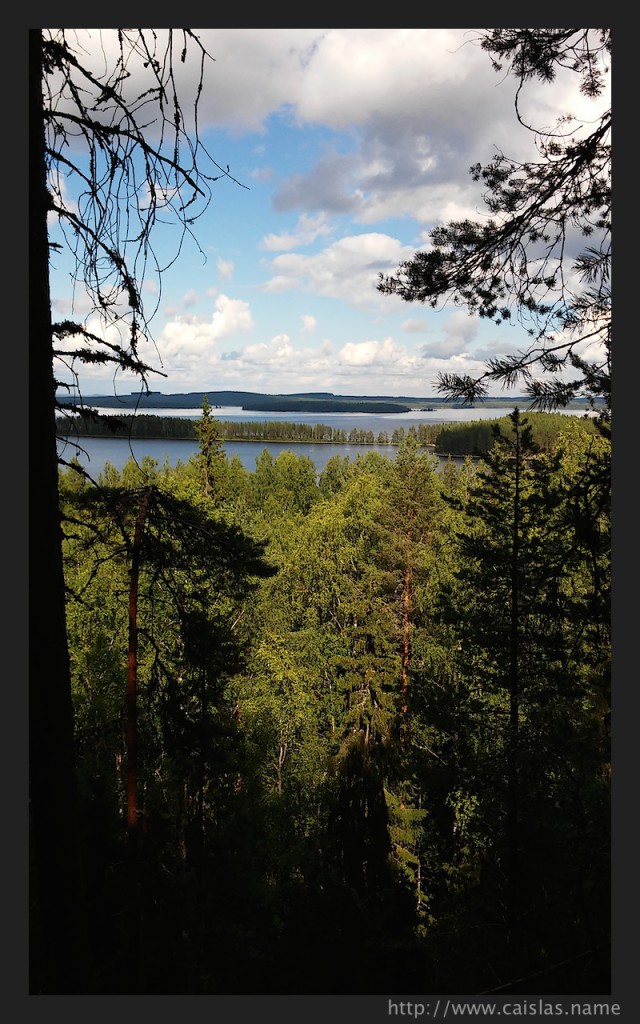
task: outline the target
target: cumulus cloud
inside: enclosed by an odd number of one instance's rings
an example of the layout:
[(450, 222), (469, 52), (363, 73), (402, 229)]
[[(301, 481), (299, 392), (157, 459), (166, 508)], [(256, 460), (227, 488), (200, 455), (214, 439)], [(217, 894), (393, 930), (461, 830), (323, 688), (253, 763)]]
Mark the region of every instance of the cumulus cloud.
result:
[(500, 339), (488, 340), (475, 346), (473, 352), (473, 357), (482, 362), (498, 357), (513, 354), (517, 351), (523, 349), (524, 345), (516, 343), (512, 336), (504, 335)]
[(327, 389), (330, 375), (334, 372), (336, 362), (331, 344), (325, 341), (319, 348), (296, 347), (286, 333), (275, 335), (269, 342), (252, 343), (241, 349), (223, 352), (217, 370), (218, 379), (226, 381), (229, 385), (234, 380), (243, 382), (243, 387), (258, 390), (285, 391), (305, 387)]
[(211, 354), (216, 343), (226, 336), (252, 328), (254, 323), (249, 304), (242, 300), (232, 299), (222, 293), (216, 299), (214, 312), (209, 320), (196, 318), (190, 321), (183, 319), (175, 319), (166, 323), (158, 340), (158, 346), (164, 361), (191, 359), (202, 356), (207, 357)]
[(338, 351), (334, 371), (334, 380), (360, 393), (379, 393), (420, 396), (428, 394), (437, 374), (435, 364), (424, 361), (418, 352), (409, 349), (397, 343), (390, 335), (381, 340), (375, 339), (359, 342), (348, 342)]
[[(223, 161), (239, 159), (238, 179), (251, 182), (255, 217), (242, 208), (236, 217), (233, 196), (212, 229), (210, 250), (238, 253), (236, 261), (219, 256), (215, 265), (221, 280), (229, 281), (241, 265), (243, 280), (256, 296), (253, 253), (262, 250), (264, 307), (226, 296), (191, 273), (184, 252), (179, 263), (188, 270), (174, 295), (163, 282), (166, 324), (157, 334), (158, 349), (173, 387), (195, 388), (208, 373), (213, 381), (264, 390), (337, 389), (339, 384), (357, 391), (425, 394), (441, 369), (472, 373), (483, 369), (482, 359), (516, 349), (517, 327), (489, 333), (463, 311), (433, 313), (415, 303), (408, 318), (406, 302), (377, 292), (378, 275), (394, 273), (398, 265), (429, 245), (429, 233), (437, 223), (484, 215), (480, 185), (472, 183), (468, 166), (478, 161), (486, 164), (498, 150), (520, 160), (532, 156), (533, 135), (518, 124), (513, 107), (515, 79), (494, 73), (490, 59), (473, 40), (477, 30), (439, 29), (204, 29), (198, 34), (216, 63), (209, 67), (198, 117), (205, 144)], [(575, 74), (561, 70), (553, 83), (528, 82), (519, 97), (524, 119), (535, 125), (550, 125), (569, 109), (593, 119), (599, 106), (577, 94)], [(197, 60), (176, 65), (176, 86), (184, 101), (187, 126), (198, 77)], [(79, 42), (100, 35), (102, 45), (93, 47), (96, 73), (118, 45), (115, 32), (90, 30)], [(331, 338), (312, 348), (311, 334), (318, 322), (312, 296), (322, 299), (322, 331)], [(196, 282), (213, 303), (212, 315), (195, 314)], [(133, 60), (126, 89), (136, 90), (149, 74)], [(568, 235), (566, 251), (571, 259), (585, 241)], [(63, 316), (71, 307), (54, 292), (54, 309)], [(255, 329), (244, 349), (236, 335)], [(296, 323), (308, 347), (295, 345)], [(69, 286), (61, 265), (59, 294)], [(82, 316), (84, 301), (80, 292), (74, 310)], [(234, 188), (230, 181), (221, 181), (215, 189)], [(406, 347), (393, 340), (401, 331)], [(234, 347), (221, 352), (223, 340)]]
[(476, 338), (479, 328), (479, 320), (477, 316), (470, 314), (463, 310), (459, 310), (452, 313), (442, 325), (442, 330), (448, 338), (459, 339), (468, 346)]
[[(232, 132), (241, 130), (262, 131), (264, 122), (268, 115), (290, 101), (291, 94), (295, 95), (304, 72), (303, 59), (308, 49), (318, 37), (318, 30), (306, 29), (203, 29), (198, 34), (216, 63), (208, 69), (207, 80), (211, 86), (203, 91), (199, 116), (201, 126), (227, 127)], [(195, 69), (180, 70), (183, 78), (195, 77)]]
[(365, 197), (360, 185), (361, 157), (357, 154), (328, 153), (319, 160), (310, 171), (291, 175), (280, 185), (274, 196), (273, 202), (275, 210), (282, 212), (300, 208), (311, 210), (323, 209), (334, 215), (364, 215)]
[(370, 366), (376, 363), (390, 363), (406, 356), (405, 350), (395, 344), (390, 336), (382, 341), (374, 340), (359, 342), (349, 342), (340, 349), (339, 357), (342, 362), (352, 366)]
[[(481, 204), (481, 188), (471, 180), (468, 169), (475, 161), (488, 162), (498, 149), (518, 159), (534, 158), (533, 135), (524, 128), (514, 130), (513, 82), (497, 77), (486, 54), (477, 45), (477, 31), (430, 29), (334, 29), (320, 34), (296, 84), (294, 111), (299, 124), (317, 124), (352, 133), (350, 150), (328, 149), (308, 170), (294, 173), (281, 183), (273, 200), (276, 210), (322, 210), (354, 216), (360, 223), (371, 224), (383, 218), (409, 215), (428, 227), (447, 220), (475, 215)], [(550, 125), (570, 108), (591, 119), (596, 108), (577, 93), (575, 74), (560, 71), (550, 91), (539, 86), (524, 89), (528, 123)]]
[[(55, 179), (55, 200), (67, 213), (78, 214), (78, 206), (75, 198), (71, 196), (66, 178), (63, 175)], [(49, 230), (54, 232), (59, 220), (59, 214), (55, 211), (49, 211), (47, 215), (47, 221)]]
[(342, 238), (317, 254), (307, 255), (296, 253), (284, 254), (275, 258), (270, 265), (274, 275), (264, 284), (264, 290), (270, 292), (283, 292), (295, 287), (319, 295), (342, 299), (355, 307), (382, 308), (388, 309), (395, 296), (382, 296), (377, 290), (378, 274), (393, 271), (399, 262), (413, 256), (415, 250), (384, 234), (374, 232)]
[(269, 364), (286, 362), (291, 359), (294, 351), (289, 338), (286, 334), (279, 334), (268, 343), (260, 343), (243, 348), (241, 355), (242, 361), (246, 363)]
[(301, 215), (293, 232), (280, 234), (269, 234), (264, 237), (261, 244), (262, 248), (271, 251), (278, 251), (287, 250), (300, 245), (309, 245), (321, 236), (325, 236), (330, 233), (327, 214), (323, 212), (314, 216), (310, 216), (305, 214)]

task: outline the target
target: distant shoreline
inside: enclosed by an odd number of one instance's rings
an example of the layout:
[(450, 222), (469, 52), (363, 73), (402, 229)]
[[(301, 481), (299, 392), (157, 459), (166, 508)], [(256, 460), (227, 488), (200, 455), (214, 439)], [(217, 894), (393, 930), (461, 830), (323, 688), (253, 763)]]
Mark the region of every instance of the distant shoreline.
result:
[[(200, 408), (206, 395), (214, 414), (217, 408), (234, 407), (244, 412), (261, 413), (348, 413), (401, 415), (413, 412), (427, 412), (442, 409), (468, 409), (504, 408), (511, 410), (516, 407), (530, 411), (531, 401), (525, 396), (488, 396), (477, 400), (470, 406), (441, 397), (423, 397), (372, 395), (360, 396), (325, 393), (306, 393), (272, 394), (237, 391), (202, 391), (200, 392), (173, 393), (151, 392), (147, 394), (131, 393), (127, 395), (88, 395), (83, 400), (84, 405), (122, 411), (131, 410), (141, 413), (150, 410)], [(589, 411), (588, 400), (573, 399), (565, 408), (569, 411)], [(74, 399), (61, 396), (61, 400), (71, 405), (81, 404)]]

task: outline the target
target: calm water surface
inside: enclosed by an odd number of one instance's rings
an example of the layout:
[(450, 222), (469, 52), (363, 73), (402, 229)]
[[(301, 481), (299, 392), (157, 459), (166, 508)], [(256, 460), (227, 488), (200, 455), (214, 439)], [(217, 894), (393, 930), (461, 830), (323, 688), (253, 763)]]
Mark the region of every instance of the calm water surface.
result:
[[(213, 410), (215, 418), (226, 421), (247, 422), (283, 421), (315, 425), (319, 422), (337, 429), (349, 431), (353, 428), (373, 431), (376, 436), (382, 430), (392, 433), (393, 429), (426, 423), (445, 423), (497, 418), (508, 414), (511, 410), (503, 408), (467, 408), (441, 407), (431, 413), (420, 410), (399, 414), (337, 413), (311, 414), (252, 412), (236, 407), (225, 407)], [(95, 479), (108, 462), (120, 471), (132, 456), (139, 462), (147, 454), (162, 465), (166, 459), (171, 466), (187, 461), (198, 449), (196, 441), (161, 439), (133, 439), (102, 437), (81, 438), (77, 449), (76, 444), (59, 439), (58, 446), (59, 456), (69, 461), (74, 455)], [(396, 446), (387, 445), (313, 444), (284, 442), (227, 441), (223, 445), (229, 460), (236, 454), (247, 471), (254, 472), (256, 459), (267, 447), (275, 459), (281, 451), (292, 451), (296, 454), (310, 456), (319, 474), (334, 454), (348, 457), (352, 461), (368, 451), (377, 451), (389, 458), (395, 458)], [(202, 408), (188, 409), (147, 409), (144, 414), (198, 419)], [(113, 416), (114, 409), (97, 410)], [(447, 459), (442, 456), (439, 460), (441, 467)], [(580, 414), (572, 410), (568, 414)]]
[[(145, 439), (134, 439), (130, 442), (122, 438), (90, 437), (71, 442), (59, 438), (58, 447), (59, 455), (66, 460), (76, 457), (95, 480), (107, 462), (120, 471), (132, 456), (139, 462), (146, 454), (162, 465), (166, 458), (170, 466), (174, 466), (180, 461), (184, 463), (198, 450), (197, 442), (185, 440)], [(255, 469), (257, 459), (266, 447), (275, 459), (281, 451), (291, 451), (295, 454), (311, 457), (319, 474), (333, 455), (347, 456), (351, 461), (370, 451), (376, 451), (388, 458), (394, 459), (398, 447), (390, 445), (313, 444), (284, 442), (230, 442), (224, 442), (224, 449), (229, 461), (236, 454), (245, 468), (252, 473)], [(447, 459), (441, 456), (438, 461), (442, 466)], [(455, 463), (464, 461), (456, 458)]]

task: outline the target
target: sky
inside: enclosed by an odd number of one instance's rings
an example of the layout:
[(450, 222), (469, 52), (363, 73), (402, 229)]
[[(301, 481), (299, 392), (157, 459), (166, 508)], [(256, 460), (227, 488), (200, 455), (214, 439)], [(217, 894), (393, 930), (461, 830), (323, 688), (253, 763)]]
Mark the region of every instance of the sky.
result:
[[(429, 247), (429, 232), (452, 219), (485, 217), (480, 185), (471, 180), (470, 165), (489, 162), (498, 150), (515, 159), (534, 158), (534, 136), (518, 123), (514, 108), (516, 79), (494, 70), (473, 29), (240, 29), (197, 31), (213, 60), (207, 67), (199, 111), (199, 135), (217, 164), (230, 172), (212, 184), (211, 204), (193, 225), (193, 236), (183, 237), (176, 225), (160, 223), (152, 240), (159, 264), (169, 265), (160, 278), (145, 272), (141, 290), (147, 308), (157, 308), (151, 322), (153, 339), (139, 355), (163, 374), (149, 374), (149, 387), (165, 393), (226, 389), (278, 393), (328, 391), (344, 395), (434, 396), (439, 372), (480, 373), (486, 359), (523, 348), (527, 339), (521, 326), (485, 322), (452, 305), (434, 309), (377, 291), (378, 274), (393, 274), (400, 262)], [(576, 76), (566, 73), (552, 83), (528, 82), (521, 97), (521, 110), (528, 123), (547, 128), (568, 112), (591, 124), (609, 99), (588, 100), (578, 94)], [(86, 317), (89, 307), (80, 284), (73, 285), (68, 257), (61, 251), (52, 260), (51, 288), (54, 319)], [(76, 367), (83, 394), (127, 393), (139, 387), (134, 377), (97, 367)], [(77, 33), (85, 53), (98, 64), (113, 44), (112, 32)], [(187, 98), (195, 80), (196, 61), (187, 62), (178, 83)], [(89, 315), (85, 326), (100, 335), (104, 328)], [(69, 372), (59, 366), (57, 378), (72, 381)], [(51, 238), (58, 230), (52, 217)]]

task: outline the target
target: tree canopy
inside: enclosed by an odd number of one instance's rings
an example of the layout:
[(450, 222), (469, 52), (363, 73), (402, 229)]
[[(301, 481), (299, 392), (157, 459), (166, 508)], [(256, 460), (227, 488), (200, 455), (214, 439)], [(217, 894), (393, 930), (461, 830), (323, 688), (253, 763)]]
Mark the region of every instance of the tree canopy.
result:
[(483, 183), (486, 214), (477, 220), (454, 221), (432, 229), (428, 248), (401, 264), (394, 275), (380, 275), (378, 290), (412, 302), (428, 303), (433, 308), (450, 301), (498, 324), (517, 318), (527, 331), (527, 344), (519, 351), (490, 359), (480, 375), (441, 373), (436, 384), (439, 392), (470, 403), (486, 394), (492, 382), (508, 387), (520, 383), (536, 408), (550, 409), (565, 405), (575, 396), (604, 399), (603, 424), (610, 420), (611, 300), (610, 282), (611, 262), (611, 110), (594, 110), (593, 120), (585, 124), (567, 113), (551, 128), (528, 125), (520, 109), (524, 85), (533, 78), (552, 83), (559, 71), (569, 69), (579, 77), (579, 93), (596, 101), (605, 98), (611, 51), (610, 29), (498, 29), (482, 31), (477, 38), (496, 69), (516, 77), (515, 111), (518, 122), (534, 134), (538, 158), (522, 162), (499, 152), (484, 166), (478, 163), (469, 169), (474, 181)]

